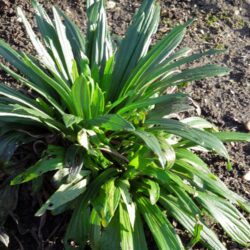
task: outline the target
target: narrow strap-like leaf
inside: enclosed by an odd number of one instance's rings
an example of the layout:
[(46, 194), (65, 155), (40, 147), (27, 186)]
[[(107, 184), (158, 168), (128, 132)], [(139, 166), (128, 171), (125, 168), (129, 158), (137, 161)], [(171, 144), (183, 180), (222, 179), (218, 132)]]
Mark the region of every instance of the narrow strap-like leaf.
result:
[[(167, 209), (170, 214), (192, 234), (193, 234), (196, 223), (196, 219), (195, 216), (197, 215), (193, 215), (189, 213), (182, 207), (176, 202), (168, 196), (161, 196), (161, 202), (166, 209)], [(200, 224), (203, 226), (202, 230), (200, 234), (202, 241), (209, 246), (209, 248), (213, 249), (214, 250), (226, 250), (225, 246), (220, 242), (215, 233), (211, 230), (204, 224)], [(189, 206), (189, 202), (185, 205)]]
[(92, 118), (91, 111), (91, 98), (90, 87), (87, 78), (82, 75), (80, 75), (72, 87), (72, 97), (75, 108), (76, 111), (78, 116), (86, 119), (90, 119)]
[(138, 130), (133, 131), (134, 134), (144, 141), (148, 148), (150, 148), (157, 156), (160, 162), (162, 167), (164, 168), (166, 163), (167, 159), (165, 155), (165, 154), (161, 148), (160, 144), (156, 136), (153, 134), (149, 132)]
[[(239, 205), (241, 208), (248, 212), (250, 211), (250, 202), (236, 193), (232, 191), (217, 177), (203, 167), (202, 165), (193, 162), (181, 157), (183, 159), (180, 159), (176, 160), (175, 164), (172, 169), (174, 171), (176, 170), (179, 175), (183, 175), (183, 177), (188, 178), (190, 182), (194, 185), (199, 189), (205, 187), (207, 191), (208, 190), (226, 199), (230, 200), (231, 203)], [(199, 178), (198, 179), (193, 177), (195, 176)]]
[(50, 145), (46, 151), (46, 153), (44, 157), (39, 160), (36, 164), (30, 167), (26, 170), (20, 174), (15, 177), (11, 182), (11, 185), (15, 185), (27, 182), (39, 177), (40, 176), (45, 173), (49, 171), (53, 171), (55, 170), (62, 169), (64, 166), (64, 150), (62, 147)]
[(136, 101), (133, 103), (129, 104), (124, 107), (120, 109), (119, 109), (117, 113), (120, 114), (120, 115), (132, 110), (144, 108), (148, 108), (153, 105), (155, 105), (164, 106), (166, 115), (173, 112), (169, 110), (173, 110), (175, 109), (171, 107), (175, 104), (180, 103), (185, 100), (187, 104), (187, 95), (179, 93), (176, 94), (171, 94), (157, 97), (144, 100), (140, 100)]
[(30, 122), (31, 124), (33, 123), (35, 124), (40, 123), (40, 125), (47, 125), (48, 127), (53, 129), (57, 131), (61, 131), (62, 133), (66, 132), (65, 128), (62, 124), (43, 112), (42, 112), (38, 110), (34, 110), (30, 108), (28, 108), (19, 104), (10, 104), (8, 105), (0, 104), (0, 116), (3, 121), (13, 122), (26, 121)]
[(155, 119), (145, 121), (146, 124), (157, 125), (161, 127), (156, 127), (156, 129), (158, 128), (162, 129), (168, 133), (177, 135), (181, 137), (189, 140), (196, 143), (201, 146), (211, 150), (213, 150), (219, 154), (227, 159), (229, 159), (228, 153), (225, 147), (221, 141), (211, 133), (190, 127), (185, 124), (173, 119), (167, 119), (163, 118), (163, 119)]
[(148, 1), (144, 1), (132, 21), (132, 23), (127, 32), (124, 39), (122, 41), (118, 51), (116, 55), (114, 69), (110, 87), (108, 93), (108, 99), (111, 99), (112, 101), (116, 100), (122, 90), (125, 86), (125, 84), (130, 76), (131, 73), (139, 61), (147, 52), (152, 35), (155, 33), (158, 26), (160, 12), (160, 8), (158, 4), (155, 4), (155, 0), (150, 0)]
[(158, 67), (154, 67), (153, 69), (149, 69), (145, 74), (140, 82), (137, 87), (137, 90), (140, 90), (142, 87), (144, 91), (148, 87), (153, 83), (163, 77), (165, 77), (174, 73), (178, 70), (180, 66), (190, 63), (203, 57), (208, 56), (224, 53), (226, 51), (222, 50), (218, 50), (212, 49), (202, 53), (198, 53), (182, 58), (179, 60), (170, 64), (169, 62), (173, 62), (172, 61), (176, 53), (178, 58), (178, 52), (177, 52), (171, 57), (163, 61)]
[(0, 63), (0, 67), (13, 77), (15, 79), (23, 84), (28, 87), (35, 91), (35, 92), (39, 94), (51, 104), (59, 113), (63, 115), (64, 113), (63, 109), (60, 106), (50, 93), (47, 92), (46, 89), (43, 88), (38, 85), (37, 86), (37, 82), (35, 83), (24, 78), (20, 75), (19, 75), (12, 70), (6, 66)]
[(23, 52), (22, 54), (12, 48), (6, 43), (2, 40), (0, 38), (0, 55), (13, 66), (17, 69), (28, 79), (35, 83), (35, 85), (37, 85), (42, 89), (49, 92), (49, 88), (46, 85), (42, 78), (38, 75), (34, 74), (33, 70), (27, 65), (25, 63), (23, 60), (23, 55), (25, 55)]
[(57, 32), (58, 38), (60, 42), (61, 47), (64, 58), (64, 61), (66, 65), (68, 75), (72, 82), (73, 83), (75, 79), (73, 77), (72, 73), (74, 58), (71, 45), (67, 37), (66, 33), (66, 29), (64, 24), (63, 24), (59, 14), (56, 8), (54, 6), (53, 8), (53, 12), (55, 23), (56, 30)]
[(85, 178), (81, 180), (79, 180), (79, 178), (77, 183), (75, 179), (72, 183), (64, 184), (62, 184), (46, 201), (40, 208), (36, 213), (36, 216), (42, 216), (46, 211), (47, 210), (55, 210), (61, 206), (62, 206), (75, 199), (80, 195), (86, 191), (88, 180), (89, 179)]
[(222, 141), (229, 142), (233, 141), (237, 141), (250, 142), (250, 133), (234, 132), (232, 131), (228, 132), (224, 131), (219, 132), (213, 133), (214, 135)]
[(245, 246), (249, 246), (250, 244), (249, 239), (250, 241), (250, 225), (244, 217), (234, 206), (224, 199), (218, 197), (214, 195), (210, 195), (206, 193), (199, 192), (196, 199), (220, 224), (227, 233), (231, 236), (233, 240)]
[(101, 116), (91, 120), (87, 121), (88, 124), (94, 126), (99, 126), (107, 130), (120, 131), (124, 130), (128, 131), (132, 131), (135, 130), (134, 126), (129, 122), (120, 116), (118, 115), (113, 114), (109, 114), (107, 115)]
[(138, 82), (140, 81), (144, 74), (146, 72), (154, 65), (158, 64), (171, 54), (175, 48), (179, 45), (182, 40), (187, 26), (191, 24), (192, 20), (183, 25), (178, 26), (168, 33), (167, 36), (160, 41), (155, 45), (153, 47), (145, 57), (140, 60), (131, 74), (129, 78), (125, 84), (122, 90), (120, 90), (121, 94), (120, 95), (122, 96), (126, 94), (129, 90), (133, 89), (138, 86)]
[(106, 63), (113, 54), (113, 47), (108, 29), (107, 25), (107, 21), (106, 12), (104, 6), (104, 0), (95, 0), (93, 1), (88, 1), (87, 7), (88, 21), (88, 32), (87, 36), (88, 40), (87, 49), (88, 56), (91, 61), (91, 67), (92, 71), (97, 66), (100, 70), (102, 75), (106, 65)]
[(140, 212), (143, 216), (157, 244), (159, 249), (170, 250), (179, 250), (183, 249), (184, 250), (184, 246), (182, 245), (181, 241), (176, 233), (173, 228), (171, 224), (163, 214), (162, 212), (157, 205), (152, 205), (149, 200), (143, 197), (141, 197), (137, 199), (137, 203), (140, 210)]
[(66, 250), (72, 250), (75, 248), (70, 245), (71, 241), (75, 242), (82, 250), (86, 244), (89, 230), (89, 215), (88, 202), (96, 197), (100, 188), (109, 178), (113, 178), (117, 173), (116, 169), (109, 168), (103, 172), (98, 176), (89, 184), (87, 189), (79, 200), (79, 202), (74, 210), (65, 235), (64, 240), (64, 246)]
[(26, 106), (39, 111), (42, 111), (34, 100), (26, 96), (20, 92), (19, 92), (12, 88), (7, 86), (2, 83), (0, 83), (0, 95), (5, 96), (9, 98), (14, 102), (21, 103)]
[(48, 67), (46, 68), (50, 68), (55, 72), (57, 72), (55, 63), (43, 45), (35, 34), (30, 24), (27, 20), (24, 14), (21, 9), (22, 8), (17, 8), (17, 12), (19, 16), (22, 20), (25, 26), (27, 32), (30, 38), (32, 43), (36, 50), (39, 56), (39, 59)]
[(66, 34), (69, 41), (71, 45), (73, 51), (74, 57), (79, 65), (80, 65), (82, 58), (85, 57), (85, 50), (86, 42), (84, 37), (81, 31), (73, 21), (59, 9), (57, 7), (57, 10), (64, 19), (64, 24), (66, 28)]
[(183, 83), (197, 80), (201, 80), (206, 78), (209, 77), (222, 76), (226, 75), (231, 71), (227, 68), (222, 66), (216, 65), (210, 64), (212, 65), (207, 65), (199, 67), (188, 69), (183, 70), (181, 73), (174, 74), (168, 77), (167, 77), (160, 81), (155, 84), (155, 88), (156, 87), (161, 90), (167, 87), (172, 86), (179, 85)]
[(121, 245), (121, 249), (124, 250), (130, 249), (133, 250), (137, 250), (134, 248), (133, 237), (133, 231), (130, 222), (130, 216), (128, 212), (124, 203), (120, 203), (119, 206), (120, 227)]
[(63, 87), (60, 83), (59, 83), (44, 72), (41, 68), (36, 65), (27, 57), (25, 57), (25, 61), (27, 65), (29, 65), (32, 70), (38, 75), (52, 88), (59, 94), (64, 101), (67, 106), (67, 108), (71, 111), (73, 110), (72, 114), (73, 113), (74, 113), (72, 101), (70, 97), (70, 90), (69, 88), (65, 83)]

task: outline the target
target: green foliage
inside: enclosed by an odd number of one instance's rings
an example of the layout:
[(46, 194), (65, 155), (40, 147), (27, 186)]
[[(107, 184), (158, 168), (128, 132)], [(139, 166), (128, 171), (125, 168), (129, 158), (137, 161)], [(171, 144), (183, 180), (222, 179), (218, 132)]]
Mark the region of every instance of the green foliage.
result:
[[(92, 249), (150, 249), (145, 232), (146, 225), (159, 249), (177, 250), (185, 248), (171, 223), (172, 219), (178, 221), (192, 236), (188, 247), (192, 247), (200, 241), (210, 249), (226, 249), (206, 222), (205, 216), (212, 216), (233, 240), (244, 246), (249, 246), (250, 226), (236, 206), (250, 213), (250, 205), (248, 201), (228, 189), (217, 177), (210, 172), (209, 167), (198, 157), (197, 150), (211, 151), (229, 160), (229, 156), (222, 141), (250, 141), (250, 134), (223, 132), (219, 132), (215, 126), (203, 119), (196, 117), (179, 120), (171, 119), (171, 115), (191, 109), (187, 95), (178, 92), (183, 84), (208, 77), (221, 76), (230, 72), (227, 68), (216, 65), (206, 65), (195, 68), (182, 68), (186, 64), (204, 57), (224, 52), (214, 49), (201, 53), (189, 55), (190, 48), (177, 49), (183, 38), (191, 20), (174, 28), (154, 46), (150, 47), (150, 42), (159, 24), (160, 6), (153, 0), (144, 1), (134, 17), (128, 31), (117, 48), (108, 30), (107, 21), (103, 0), (87, 0), (88, 31), (85, 37), (75, 25), (61, 10), (53, 7), (53, 21), (46, 13), (42, 6), (34, 0), (35, 17), (40, 36), (36, 35), (21, 9), (17, 11), (37, 52), (37, 57), (27, 55), (12, 48), (1, 39), (0, 44), (0, 55), (16, 69), (16, 71), (1, 63), (0, 67), (22, 84), (31, 89), (36, 99), (0, 83), (0, 142), (0, 158), (3, 171), (12, 175), (11, 186), (44, 178), (50, 179), (57, 189), (35, 214), (40, 217), (48, 210), (55, 214), (69, 210), (73, 211), (64, 240), (65, 250), (74, 249), (73, 244), (83, 250), (88, 244)], [(10, 165), (16, 166), (12, 160), (18, 147), (43, 139), (47, 147), (34, 164), (18, 174), (14, 171), (9, 171)], [(165, 94), (167, 87), (177, 86), (175, 94)], [(44, 140), (45, 134), (54, 137), (53, 143)]]

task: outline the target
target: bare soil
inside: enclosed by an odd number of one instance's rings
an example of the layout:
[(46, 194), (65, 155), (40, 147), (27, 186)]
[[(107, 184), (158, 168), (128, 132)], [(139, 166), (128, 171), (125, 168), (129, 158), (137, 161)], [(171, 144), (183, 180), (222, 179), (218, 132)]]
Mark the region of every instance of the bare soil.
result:
[[(161, 17), (161, 24), (155, 40), (160, 38), (174, 26), (196, 16), (196, 21), (188, 31), (182, 46), (188, 46), (195, 51), (199, 51), (210, 48), (219, 48), (228, 50), (224, 55), (206, 59), (202, 62), (216, 62), (228, 66), (231, 70), (230, 76), (220, 78), (216, 78), (195, 82), (186, 87), (186, 91), (195, 101), (197, 108), (193, 115), (200, 115), (217, 125), (220, 129), (247, 132), (245, 125), (250, 119), (250, 0), (244, 0), (160, 0), (162, 8)], [(17, 206), (7, 221), (6, 228), (11, 237), (10, 249), (16, 250), (51, 249), (63, 249), (62, 240), (66, 222), (70, 218), (67, 214), (63, 216), (48, 216), (36, 219), (33, 215), (41, 203), (45, 194), (31, 195), (30, 185), (22, 185), (19, 190), (19, 198)], [(208, 162), (214, 172), (233, 190), (250, 199), (250, 183), (243, 179), (244, 174), (249, 171), (250, 161), (250, 144), (231, 143), (227, 145), (233, 162), (233, 170), (228, 173), (224, 161), (218, 157), (204, 156), (204, 160)], [(22, 25), (16, 16), (16, 7), (21, 6), (25, 11), (30, 21), (32, 17), (32, 9), (29, 0), (0, 0), (0, 37), (16, 48), (32, 54), (33, 48), (26, 36)], [(139, 6), (142, 1), (122, 0), (109, 1), (108, 2), (108, 14), (110, 27), (114, 34), (123, 35), (126, 30), (134, 12)], [(56, 4), (60, 7), (84, 30), (86, 26), (85, 6), (82, 0), (54, 0), (50, 1), (44, 0), (40, 2), (50, 11), (52, 4)], [(214, 227), (229, 250), (245, 249), (230, 240), (219, 227)], [(19, 87), (17, 83), (0, 70), (0, 81), (12, 86)], [(181, 237), (186, 241), (187, 234), (177, 226), (177, 230), (181, 233)], [(152, 240), (150, 249), (156, 249)], [(198, 245), (196, 249), (205, 249)]]

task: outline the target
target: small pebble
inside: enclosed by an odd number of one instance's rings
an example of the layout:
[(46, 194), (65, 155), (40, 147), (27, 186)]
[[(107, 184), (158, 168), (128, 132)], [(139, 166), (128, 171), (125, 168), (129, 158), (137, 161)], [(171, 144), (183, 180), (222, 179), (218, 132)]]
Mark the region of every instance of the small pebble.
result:
[(238, 10), (236, 10), (234, 11), (235, 15), (239, 15), (240, 13), (240, 11)]
[(116, 7), (116, 3), (113, 1), (108, 1), (107, 4), (107, 9), (112, 9)]
[(245, 174), (243, 178), (247, 181), (250, 181), (250, 171), (248, 171), (247, 174)]
[(250, 130), (250, 121), (248, 121), (245, 125), (246, 128), (249, 132)]

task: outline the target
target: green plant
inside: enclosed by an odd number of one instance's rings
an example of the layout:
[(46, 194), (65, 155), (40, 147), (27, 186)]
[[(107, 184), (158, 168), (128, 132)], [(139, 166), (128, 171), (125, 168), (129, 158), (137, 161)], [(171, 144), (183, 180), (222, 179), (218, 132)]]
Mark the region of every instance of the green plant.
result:
[[(36, 36), (20, 8), (18, 13), (38, 54), (36, 57), (15, 50), (3, 41), (0, 41), (0, 55), (18, 70), (14, 71), (1, 62), (0, 67), (22, 84), (32, 90), (32, 94), (24, 94), (3, 84), (0, 85), (0, 95), (1, 137), (0, 154), (2, 162), (2, 170), (16, 176), (11, 181), (11, 186), (32, 181), (36, 190), (43, 180), (50, 178), (56, 190), (35, 215), (40, 216), (48, 210), (55, 214), (74, 209), (64, 240), (65, 249), (74, 249), (73, 245), (83, 250), (87, 244), (93, 249), (148, 249), (143, 227), (147, 225), (159, 249), (185, 249), (171, 222), (172, 217), (190, 232), (192, 236), (189, 248), (201, 240), (209, 249), (226, 249), (206, 223), (204, 217), (209, 216), (219, 223), (232, 239), (245, 246), (249, 245), (250, 225), (235, 206), (250, 212), (250, 204), (246, 200), (230, 190), (214, 175), (195, 152), (206, 149), (212, 151), (225, 158), (230, 166), (228, 153), (222, 142), (235, 140), (250, 141), (250, 135), (241, 133), (218, 132), (217, 128), (205, 120), (197, 117), (188, 118), (180, 121), (170, 118), (170, 114), (181, 112), (190, 109), (187, 95), (180, 93), (164, 94), (167, 87), (180, 86), (184, 83), (209, 77), (228, 74), (228, 68), (216, 65), (207, 65), (195, 68), (180, 69), (181, 66), (206, 56), (222, 53), (224, 51), (212, 49), (206, 52), (189, 55), (190, 48), (176, 49), (181, 42), (187, 28), (193, 21), (177, 26), (155, 45), (149, 48), (152, 35), (156, 32), (160, 14), (160, 6), (153, 0), (143, 2), (118, 48), (114, 45), (108, 30), (103, 0), (87, 1), (88, 30), (85, 38), (74, 24), (59, 8), (53, 7), (53, 22), (39, 3), (33, 0), (36, 22), (43, 42)], [(48, 144), (37, 163), (18, 174), (11, 167), (17, 149), (22, 150), (22, 145), (32, 143), (40, 140)], [(48, 143), (45, 139), (48, 134), (53, 143)]]

